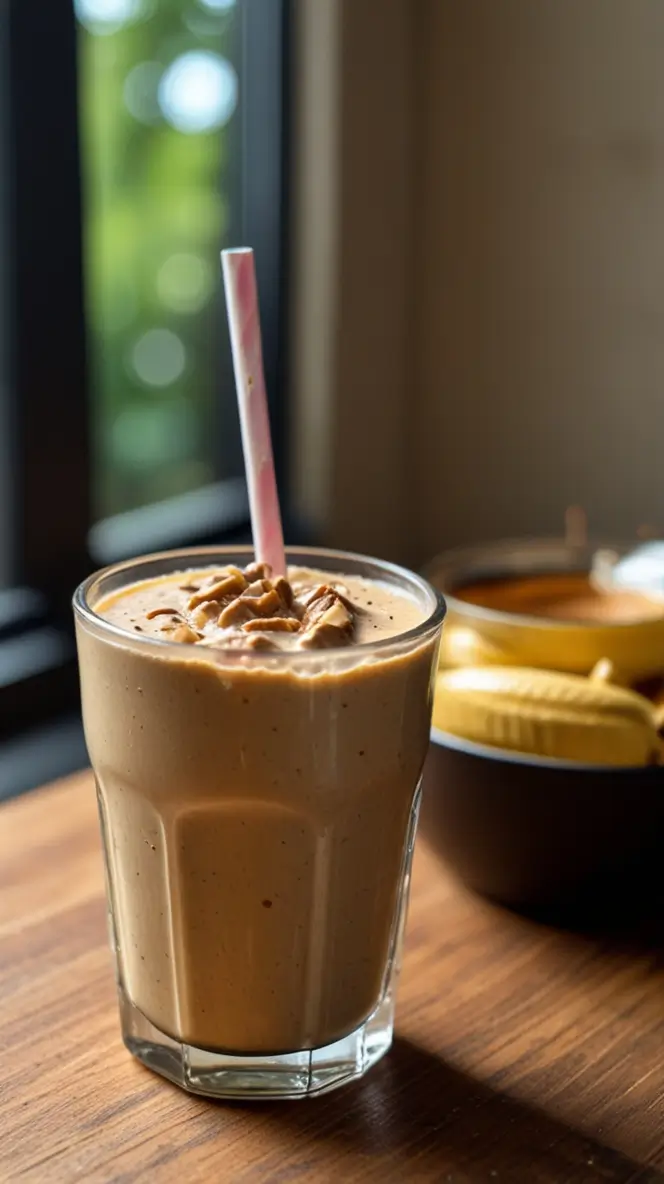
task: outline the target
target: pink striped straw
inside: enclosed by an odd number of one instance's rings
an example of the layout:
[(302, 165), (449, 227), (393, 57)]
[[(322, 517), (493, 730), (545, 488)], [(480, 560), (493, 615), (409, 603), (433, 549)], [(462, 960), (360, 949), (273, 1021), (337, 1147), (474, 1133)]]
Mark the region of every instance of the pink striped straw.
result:
[(281, 518), (275, 475), (263, 365), (258, 299), (253, 250), (249, 248), (223, 249), (221, 256), (240, 420), (254, 545), (257, 560), (269, 564), (275, 575), (286, 575), (286, 566)]

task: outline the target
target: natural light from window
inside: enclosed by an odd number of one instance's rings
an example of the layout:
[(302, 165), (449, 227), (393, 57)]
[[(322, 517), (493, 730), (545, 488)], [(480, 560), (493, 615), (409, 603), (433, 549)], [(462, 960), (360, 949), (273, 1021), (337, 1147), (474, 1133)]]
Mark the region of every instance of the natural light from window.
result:
[(86, 290), (91, 361), (91, 413), (93, 436), (93, 500), (97, 519), (171, 497), (241, 472), (239, 436), (231, 386), (223, 381), (219, 252), (232, 225), (237, 199), (232, 126), (240, 92), (237, 72), (238, 6), (223, 0), (75, 0), (79, 31), (80, 96), (84, 187)]

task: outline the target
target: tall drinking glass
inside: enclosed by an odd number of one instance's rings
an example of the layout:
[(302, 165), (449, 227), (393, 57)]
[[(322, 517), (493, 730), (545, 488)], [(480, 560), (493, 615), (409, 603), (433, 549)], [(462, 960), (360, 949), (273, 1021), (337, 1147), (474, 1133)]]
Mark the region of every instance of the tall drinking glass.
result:
[(120, 564), (90, 577), (75, 593), (75, 609), (85, 732), (97, 786), (107, 878), (109, 924), (116, 963), (124, 1043), (142, 1062), (190, 1091), (220, 1097), (295, 1097), (328, 1090), (362, 1074), (388, 1050), (392, 1039), (395, 992), (419, 802), (420, 777), (429, 739), (433, 679), (445, 606), (424, 580), (396, 566), (349, 554), (314, 549), (289, 551), (288, 563), (375, 582), (416, 603), (421, 613), (419, 626), (375, 643), (320, 650), (237, 650), (164, 641), (113, 623), (94, 610), (100, 602), (127, 585), (189, 570), (250, 563), (249, 548), (175, 551)]

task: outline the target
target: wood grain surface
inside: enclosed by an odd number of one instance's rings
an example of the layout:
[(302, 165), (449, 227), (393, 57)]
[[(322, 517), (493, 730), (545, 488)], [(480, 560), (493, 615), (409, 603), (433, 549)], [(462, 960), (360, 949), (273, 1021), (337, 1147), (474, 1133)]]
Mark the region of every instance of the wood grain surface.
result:
[(83, 775), (0, 807), (0, 1181), (4, 1184), (103, 1184), (224, 1182), (282, 1184), (291, 1181), (428, 1181), (455, 1184), (516, 1181), (520, 1184), (583, 1184), (664, 1182), (664, 969), (654, 927), (639, 940), (572, 934), (538, 925), (470, 896), (450, 879), (424, 841), (419, 841), (394, 1049), (363, 1081), (321, 1099), (289, 1103), (219, 1104), (188, 1096), (131, 1060), (120, 1040), (103, 903), (102, 871), (94, 796), (90, 776)]

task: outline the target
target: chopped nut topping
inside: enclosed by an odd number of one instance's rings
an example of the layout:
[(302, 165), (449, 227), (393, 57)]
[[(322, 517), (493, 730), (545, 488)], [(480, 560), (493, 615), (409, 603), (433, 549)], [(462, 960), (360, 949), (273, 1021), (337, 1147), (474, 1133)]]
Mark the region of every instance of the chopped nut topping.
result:
[(332, 596), (339, 600), (351, 613), (355, 611), (355, 607), (349, 599), (340, 592), (337, 588), (327, 584), (316, 586), (311, 592), (300, 597), (301, 602), (307, 609), (321, 598)]
[(345, 598), (328, 586), (324, 586), (313, 599), (309, 598), (308, 605), (302, 623), (303, 637), (300, 643), (303, 648), (323, 648), (342, 644), (352, 636), (353, 626), (353, 614)]
[(293, 618), (279, 617), (270, 617), (266, 618), (256, 618), (246, 621), (241, 627), (244, 632), (255, 632), (259, 631), (278, 632), (297, 632), (300, 628), (300, 624), (298, 620)]
[(337, 600), (333, 605), (324, 612), (318, 623), (320, 625), (328, 625), (335, 628), (342, 629), (347, 629), (351, 622), (349, 611), (341, 601)]
[(328, 585), (319, 585), (300, 595), (300, 600), (303, 605), (308, 608), (313, 602), (324, 594), (331, 591)]
[(207, 588), (203, 589), (192, 596), (188, 602), (187, 609), (191, 611), (206, 601), (220, 601), (240, 594), (247, 588), (247, 582), (241, 572), (238, 571)]
[[(275, 650), (286, 646), (309, 649), (339, 646), (352, 639), (356, 612), (360, 612), (335, 585), (324, 583), (314, 587), (298, 584), (294, 588), (286, 577), (280, 576), (273, 580), (268, 564), (256, 563), (247, 566), (244, 571), (231, 566), (193, 584), (183, 583), (179, 591), (192, 594), (181, 612), (169, 606), (156, 608), (147, 614), (148, 621), (164, 615), (172, 619), (159, 630), (175, 641), (187, 644), (219, 645), (236, 649)], [(286, 635), (292, 635), (292, 641), (286, 642)]]
[(201, 635), (197, 633), (186, 624), (180, 624), (173, 632), (171, 636), (171, 640), (177, 642), (189, 644), (193, 644), (200, 640)]
[(244, 591), (243, 595), (250, 598), (262, 596), (265, 592), (270, 591), (272, 585), (270, 581), (266, 579), (260, 579), (249, 584)]
[(244, 588), (243, 592), (224, 607), (218, 617), (218, 623), (221, 629), (243, 624), (255, 618), (260, 619), (278, 617), (294, 620), (297, 628), (299, 622), (294, 616), (293, 611), (284, 598), (268, 578), (259, 578)]
[(191, 623), (196, 629), (203, 630), (207, 624), (218, 616), (219, 606), (216, 601), (208, 601), (200, 605), (190, 613), (190, 619)]
[(210, 588), (215, 584), (232, 576), (239, 576), (244, 578), (244, 574), (241, 569), (233, 565), (230, 565), (219, 572), (214, 573), (206, 578), (204, 587)]
[(292, 608), (294, 604), (294, 593), (291, 585), (285, 577), (279, 576), (273, 584), (275, 590), (286, 607)]
[(274, 651), (277, 647), (276, 643), (267, 635), (260, 633), (255, 633), (249, 637), (245, 643), (246, 647), (253, 650), (270, 650)]
[(254, 600), (251, 607), (253, 612), (262, 617), (269, 617), (274, 615), (283, 607), (281, 599), (275, 589), (273, 588)]
[(271, 580), (272, 568), (266, 563), (254, 563), (247, 566), (243, 572), (248, 582), (252, 582), (256, 580)]
[(218, 618), (218, 625), (223, 628), (227, 628), (232, 626), (241, 624), (253, 616), (253, 609), (251, 605), (251, 600), (245, 600), (239, 597), (227, 605), (220, 614)]
[(302, 621), (303, 627), (306, 629), (317, 623), (326, 612), (329, 609), (341, 602), (333, 590), (326, 586), (314, 597), (310, 598), (307, 602), (306, 610)]

